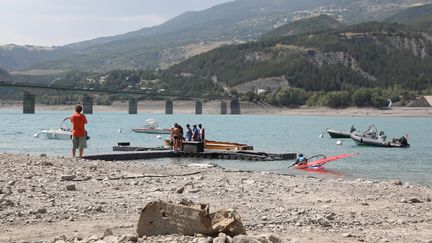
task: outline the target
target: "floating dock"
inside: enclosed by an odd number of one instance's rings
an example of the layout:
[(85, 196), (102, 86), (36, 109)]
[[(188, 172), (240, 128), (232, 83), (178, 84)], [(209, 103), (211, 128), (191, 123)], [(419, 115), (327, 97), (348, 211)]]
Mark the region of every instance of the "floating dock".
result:
[(209, 150), (202, 152), (192, 153), (188, 153), (180, 151), (175, 151), (163, 149), (159, 150), (143, 150), (145, 151), (134, 150), (134, 148), (126, 148), (126, 146), (118, 146), (120, 147), (124, 147), (122, 151), (134, 151), (132, 152), (128, 152), (107, 154), (97, 155), (92, 155), (84, 156), (85, 159), (94, 160), (119, 161), (126, 160), (142, 160), (149, 159), (172, 158), (180, 158), (182, 157), (208, 159), (235, 160), (262, 161), (292, 160), (296, 159), (297, 155), (296, 153), (283, 153), (279, 154), (271, 153), (248, 151), (235, 151), (213, 150)]
[(172, 151), (172, 149), (171, 148), (167, 148), (160, 146), (162, 147), (146, 147), (128, 146), (113, 146), (113, 151), (124, 151), (122, 152), (129, 151)]

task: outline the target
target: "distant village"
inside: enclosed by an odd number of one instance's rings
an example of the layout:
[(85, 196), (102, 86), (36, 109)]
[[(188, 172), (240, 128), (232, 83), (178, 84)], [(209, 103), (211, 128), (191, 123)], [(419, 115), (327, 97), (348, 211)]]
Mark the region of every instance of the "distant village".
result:
[(317, 8), (313, 9), (297, 11), (293, 12), (294, 16), (292, 20), (294, 21), (297, 20), (316, 16), (323, 15), (323, 14), (331, 16), (336, 17), (337, 20), (342, 21), (343, 19), (343, 13), (344, 13), (349, 10), (348, 9), (342, 8)]

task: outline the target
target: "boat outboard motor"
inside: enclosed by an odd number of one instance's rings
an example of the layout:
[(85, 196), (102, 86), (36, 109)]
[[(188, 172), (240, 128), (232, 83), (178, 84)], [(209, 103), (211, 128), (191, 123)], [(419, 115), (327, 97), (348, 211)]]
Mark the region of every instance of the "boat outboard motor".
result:
[(402, 136), (399, 140), (400, 143), (402, 147), (408, 147), (409, 145), (406, 137), (404, 136)]

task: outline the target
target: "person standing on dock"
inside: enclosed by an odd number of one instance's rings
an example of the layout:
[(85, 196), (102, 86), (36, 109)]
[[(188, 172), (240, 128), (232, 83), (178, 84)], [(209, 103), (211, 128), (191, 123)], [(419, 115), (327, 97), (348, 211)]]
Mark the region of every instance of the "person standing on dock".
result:
[(199, 141), (200, 137), (199, 128), (198, 130), (197, 125), (193, 125), (192, 134), (192, 140), (195, 141)]
[(199, 130), (199, 139), (200, 141), (205, 142), (205, 130), (202, 126), (202, 124), (198, 124)]
[(70, 116), (71, 117), (67, 117), (63, 120), (71, 119), (70, 120), (72, 124), (72, 146), (73, 144), (72, 151), (72, 156), (76, 158), (76, 149), (79, 149), (79, 158), (82, 158), (84, 150), (87, 146), (87, 133), (85, 129), (85, 124), (87, 124), (88, 123), (85, 115), (81, 114), (82, 110), (82, 106), (78, 103), (75, 107), (75, 113)]
[(181, 135), (179, 127), (177, 123), (175, 123), (174, 126), (171, 131), (171, 136), (173, 143), (173, 150), (176, 151), (180, 150), (181, 145), (181, 141), (180, 137)]
[(186, 139), (187, 141), (191, 141), (192, 139), (192, 129), (191, 129), (189, 124), (187, 124), (186, 127)]

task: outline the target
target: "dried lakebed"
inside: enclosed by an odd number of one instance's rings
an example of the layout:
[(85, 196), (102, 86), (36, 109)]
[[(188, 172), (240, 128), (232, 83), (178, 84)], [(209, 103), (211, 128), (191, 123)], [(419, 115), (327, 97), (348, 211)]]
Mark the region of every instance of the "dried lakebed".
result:
[(312, 177), (297, 177), (266, 172), (247, 172), (227, 171), (222, 168), (191, 167), (186, 165), (161, 165), (140, 161), (112, 162), (77, 160), (61, 157), (43, 157), (7, 154), (0, 154), (0, 225), (0, 242), (42, 241), (51, 242), (56, 238), (72, 242), (93, 242), (103, 237), (102, 233), (109, 228), (114, 236), (104, 242), (126, 241), (157, 242), (213, 242), (205, 236), (190, 237), (174, 235), (149, 237), (142, 239), (131, 237), (135, 234), (140, 210), (149, 202), (160, 199), (177, 203), (186, 199), (198, 203), (210, 203), (210, 211), (233, 207), (240, 215), (248, 234), (254, 236), (271, 234), (283, 242), (426, 242), (432, 240), (432, 188), (428, 186), (413, 185), (396, 180), (380, 181), (333, 179), (320, 179)]

